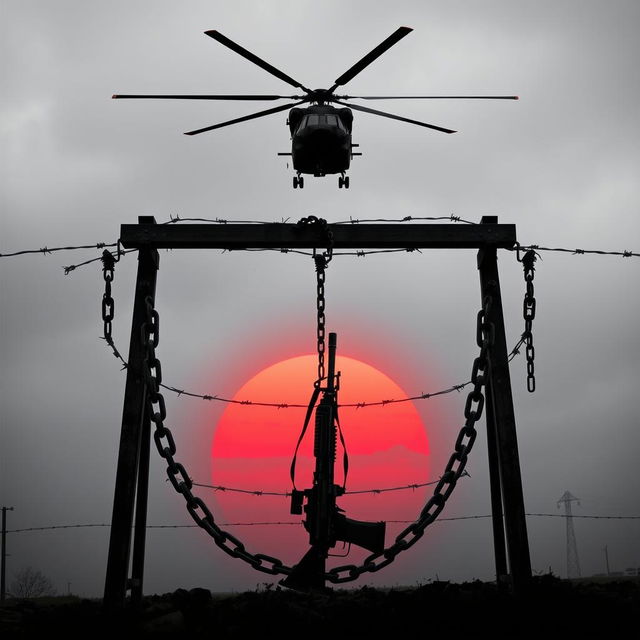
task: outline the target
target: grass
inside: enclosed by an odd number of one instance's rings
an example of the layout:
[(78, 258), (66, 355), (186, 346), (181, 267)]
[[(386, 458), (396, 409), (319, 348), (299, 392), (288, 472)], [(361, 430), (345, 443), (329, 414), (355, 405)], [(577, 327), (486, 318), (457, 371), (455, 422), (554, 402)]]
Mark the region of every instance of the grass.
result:
[(349, 590), (334, 590), (327, 593), (301, 593), (266, 585), (255, 590), (234, 594), (211, 594), (207, 589), (177, 590), (171, 593), (146, 596), (139, 611), (128, 606), (120, 612), (106, 612), (100, 601), (64, 596), (26, 601), (8, 601), (0, 610), (0, 635), (4, 638), (50, 637), (59, 633), (66, 637), (101, 638), (126, 633), (140, 638), (173, 637), (232, 639), (250, 637), (305, 640), (345, 638), (350, 639), (408, 636), (443, 637), (488, 632), (494, 637), (517, 638), (591, 637), (608, 637), (621, 632), (625, 625), (636, 625), (640, 602), (640, 580), (634, 579), (567, 581), (549, 575), (535, 577), (527, 596), (517, 597), (499, 590), (495, 584), (476, 581), (458, 584), (440, 581), (407, 588), (376, 589), (371, 587)]

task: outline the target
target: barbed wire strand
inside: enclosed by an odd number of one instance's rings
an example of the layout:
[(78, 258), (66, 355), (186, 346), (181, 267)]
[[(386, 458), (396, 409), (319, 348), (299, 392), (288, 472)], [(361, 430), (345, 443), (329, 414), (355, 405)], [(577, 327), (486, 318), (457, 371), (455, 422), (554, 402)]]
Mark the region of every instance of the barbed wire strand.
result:
[(111, 243), (100, 243), (89, 245), (68, 246), (62, 247), (56, 247), (50, 248), (46, 246), (42, 248), (17, 251), (9, 253), (0, 253), (0, 257), (12, 257), (20, 255), (41, 253), (44, 255), (50, 254), (61, 251), (68, 251), (86, 249), (104, 249), (104, 248), (117, 246), (117, 242)]
[[(273, 496), (290, 497), (292, 493), (288, 491), (282, 492), (244, 489), (200, 483), (192, 481), (193, 486), (197, 486), (211, 489), (222, 492), (234, 492), (259, 496)], [(378, 488), (348, 491), (344, 491), (344, 495), (366, 494), (364, 493), (378, 494), (388, 492), (406, 490), (412, 490), (436, 484), (441, 480), (440, 479), (421, 483), (416, 483), (394, 487)], [(471, 475), (465, 470), (461, 475), (462, 477)]]
[[(574, 255), (597, 255), (620, 256), (624, 258), (635, 257), (640, 257), (640, 253), (629, 251), (611, 251), (544, 247), (537, 245), (520, 245), (520, 250), (532, 249), (538, 252), (562, 252)], [(371, 255), (403, 253), (423, 253), (419, 248), (409, 247), (408, 248), (378, 249), (347, 251), (333, 251), (333, 257), (354, 257), (361, 258)], [(288, 248), (226, 248), (220, 250), (220, 254), (242, 252), (249, 253), (266, 252), (286, 254), (295, 254), (313, 258), (313, 252)], [(76, 264), (62, 267), (66, 276), (77, 268), (102, 260), (101, 256)], [(120, 255), (139, 250), (133, 248), (120, 251)], [(1, 257), (19, 254), (0, 254)], [(28, 253), (37, 253), (41, 250), (35, 250)], [(516, 251), (515, 247), (506, 250)]]
[[(343, 225), (385, 223), (398, 223), (422, 221), (436, 221), (445, 220), (478, 226), (479, 223), (451, 214), (447, 216), (406, 216), (402, 218), (390, 218), (356, 219), (350, 216), (349, 220), (338, 221), (330, 224)], [(549, 251), (569, 253), (573, 255), (611, 255), (625, 257), (640, 257), (640, 253), (628, 250), (618, 251), (609, 251), (593, 249), (546, 247), (534, 244), (519, 246), (523, 250)], [(50, 248), (46, 246), (38, 249), (31, 249), (5, 253), (0, 253), (0, 257), (11, 257), (28, 254), (41, 254), (46, 255), (54, 252), (87, 249), (100, 249), (117, 246), (118, 242), (106, 243), (102, 242), (94, 244), (58, 247)], [(287, 222), (288, 218), (279, 221), (231, 220), (220, 218), (181, 217), (177, 215), (160, 224), (165, 225), (189, 222), (202, 222), (218, 224), (249, 224), (264, 225), (283, 224)], [(361, 257), (366, 255), (378, 253), (391, 253), (413, 251), (413, 248), (403, 248), (346, 252), (338, 252), (333, 255), (354, 256)], [(312, 257), (313, 253), (296, 250), (272, 248), (274, 249), (234, 249), (233, 251), (274, 251), (282, 253), (296, 253)], [(101, 258), (97, 258), (78, 264), (64, 267), (66, 275), (79, 267), (96, 261)], [(232, 251), (229, 248), (222, 253)], [(517, 250), (515, 247), (507, 250)]]
[[(421, 249), (414, 247), (407, 248), (378, 249), (347, 251), (333, 251), (332, 256), (347, 256), (364, 257), (368, 255), (388, 253), (411, 253), (413, 252), (422, 253)], [(313, 257), (313, 252), (296, 249), (286, 248), (226, 248), (221, 250), (222, 253), (243, 252), (262, 252), (291, 253)]]
[[(73, 271), (77, 268), (96, 262), (104, 260), (102, 255), (97, 257), (74, 265), (63, 266), (64, 274), (67, 275)], [(121, 248), (118, 252), (111, 252), (114, 257), (118, 257), (118, 261), (122, 255), (137, 251), (139, 250), (135, 248), (122, 250)]]
[(170, 219), (160, 224), (166, 225), (187, 222), (202, 222), (220, 224), (249, 224), (264, 225), (279, 224), (287, 222), (283, 219), (281, 222), (269, 221), (245, 220), (230, 220), (216, 217), (212, 219), (211, 218), (189, 217), (183, 218), (177, 215), (175, 217), (170, 215)]
[(345, 225), (367, 223), (400, 223), (414, 221), (433, 221), (448, 220), (454, 222), (461, 222), (465, 224), (476, 225), (481, 224), (473, 221), (466, 220), (456, 215), (451, 214), (447, 216), (430, 216), (424, 217), (406, 216), (402, 218), (390, 219), (383, 218), (371, 219), (353, 219), (351, 216), (349, 220), (335, 222), (329, 224)]
[[(268, 407), (280, 409), (301, 408), (307, 408), (308, 403), (301, 403), (257, 401), (245, 399), (241, 400), (223, 397), (216, 394), (200, 394), (163, 383), (160, 383), (160, 387), (177, 395), (195, 398), (207, 401), (214, 401), (245, 406)], [(433, 398), (439, 396), (461, 391), (471, 383), (470, 380), (463, 383), (455, 384), (448, 388), (434, 392), (422, 393), (404, 398), (394, 399), (387, 399), (376, 401), (365, 401), (339, 404), (339, 408), (354, 408), (359, 409), (377, 406), (383, 406)], [(117, 348), (113, 340), (100, 335), (100, 339), (105, 340), (116, 358), (120, 360), (123, 370), (127, 369), (128, 364)], [(520, 353), (520, 349), (527, 339), (523, 333), (519, 340), (509, 354), (508, 358), (509, 362)]]
[[(640, 520), (640, 515), (628, 516), (615, 515), (615, 516), (563, 514), (543, 513), (524, 513), (526, 517), (575, 518), (601, 520)], [(33, 527), (8, 530), (5, 533), (17, 533), (54, 530), (88, 528), (111, 528), (110, 524), (104, 523), (94, 524), (52, 525), (53, 526)], [(265, 521), (261, 522), (236, 522), (222, 523), (221, 526), (302, 526), (302, 521)], [(492, 518), (492, 514), (483, 514), (481, 515), (459, 516), (439, 518), (434, 522), (469, 520)], [(146, 525), (146, 529), (168, 529), (191, 528), (199, 528), (198, 524), (170, 524), (168, 525)], [(415, 522), (411, 520), (386, 520), (387, 523), (398, 524), (405, 524)]]
[[(332, 222), (328, 224), (344, 225), (366, 223), (399, 223), (413, 221), (433, 221), (448, 220), (454, 222), (461, 222), (467, 224), (476, 225), (480, 223), (466, 220), (453, 214), (445, 216), (406, 216), (402, 218), (388, 219), (384, 218), (370, 219), (355, 219), (351, 217), (347, 220)], [(290, 218), (282, 219), (281, 221), (231, 220), (220, 218), (210, 218), (190, 217), (184, 218), (177, 215), (175, 217), (170, 215), (170, 220), (161, 224), (172, 224), (186, 222), (204, 222), (220, 224), (260, 224), (264, 225), (279, 224), (285, 224)]]
[[(611, 251), (597, 250), (560, 248), (546, 247), (538, 245), (533, 244), (529, 245), (520, 245), (519, 250), (528, 250), (554, 252), (558, 252), (569, 253), (575, 255), (605, 255), (620, 256), (625, 258), (630, 257), (640, 257), (640, 253), (625, 250), (623, 251)], [(518, 249), (515, 247), (507, 250), (514, 251)]]

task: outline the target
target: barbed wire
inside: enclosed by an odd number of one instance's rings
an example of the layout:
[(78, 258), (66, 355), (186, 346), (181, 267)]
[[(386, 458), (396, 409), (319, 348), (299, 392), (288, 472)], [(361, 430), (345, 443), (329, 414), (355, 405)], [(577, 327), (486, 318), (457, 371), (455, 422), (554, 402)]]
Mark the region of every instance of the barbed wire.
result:
[(366, 223), (400, 223), (414, 221), (433, 221), (448, 220), (454, 222), (461, 222), (465, 224), (476, 225), (481, 224), (473, 221), (466, 220), (456, 215), (451, 214), (447, 216), (430, 216), (424, 217), (406, 216), (402, 218), (388, 219), (384, 218), (368, 219), (355, 219), (350, 216), (349, 220), (335, 222), (330, 224), (344, 225)]
[[(270, 407), (279, 409), (300, 408), (307, 408), (308, 404), (296, 403), (274, 402), (265, 402), (249, 400), (239, 400), (227, 398), (218, 395), (202, 394), (198, 394), (166, 385), (162, 382), (160, 386), (169, 391), (174, 393), (179, 396), (183, 395), (200, 399), (207, 401), (217, 401), (225, 403), (259, 407)], [(351, 403), (342, 403), (338, 405), (341, 408), (363, 408), (377, 406), (385, 406), (389, 404), (395, 404), (430, 398), (462, 390), (472, 382), (468, 381), (465, 383), (454, 385), (446, 389), (434, 392), (421, 394), (404, 398), (392, 399), (386, 399), (378, 401), (366, 401)], [(121, 355), (118, 352), (117, 356), (124, 362)]]
[[(640, 515), (628, 516), (617, 515), (613, 516), (594, 515), (588, 514), (587, 515), (542, 513), (524, 513), (528, 517), (575, 518), (601, 520), (640, 520)], [(55, 525), (7, 530), (6, 534), (40, 531), (88, 528), (111, 528), (110, 524), (106, 523), (88, 524)], [(254, 522), (237, 522), (221, 523), (221, 526), (302, 526), (302, 521), (258, 521)], [(458, 521), (493, 518), (491, 514), (444, 517), (439, 518), (434, 522), (453, 521)], [(192, 528), (201, 528), (196, 524), (166, 524), (164, 525), (146, 525), (146, 529), (169, 529)], [(405, 524), (413, 522), (413, 520), (386, 520), (387, 523), (398, 524)]]
[[(222, 492), (232, 492), (262, 496), (272, 496), (289, 497), (293, 494), (289, 491), (280, 492), (274, 491), (252, 490), (200, 483), (192, 481), (192, 485), (211, 489)], [(412, 490), (436, 484), (441, 480), (440, 479), (421, 483), (416, 483), (394, 487), (378, 488), (348, 491), (344, 491), (344, 495), (352, 495), (369, 493), (374, 494), (405, 490)], [(471, 475), (465, 470), (460, 477), (469, 476)]]
[[(230, 399), (213, 394), (199, 394), (160, 383), (161, 387), (179, 396), (183, 395), (209, 401), (217, 401), (225, 403), (261, 407), (270, 407), (279, 409), (298, 408), (307, 408), (308, 404), (277, 402), (266, 402)], [(354, 408), (358, 409), (376, 406), (385, 406), (389, 404), (395, 404), (427, 399), (451, 393), (455, 391), (460, 392), (472, 382), (470, 380), (463, 383), (455, 384), (448, 388), (434, 392), (424, 393), (397, 399), (386, 399), (378, 401), (364, 401), (352, 403), (340, 403), (338, 408)], [(507, 357), (509, 362), (520, 353), (520, 349), (526, 341), (526, 334), (522, 335)], [(114, 354), (123, 362), (125, 369), (127, 364), (112, 343)]]
[(100, 243), (89, 245), (70, 246), (49, 248), (50, 247), (45, 247), (37, 249), (32, 249), (17, 251), (9, 253), (0, 253), (0, 257), (12, 257), (20, 255), (41, 253), (44, 255), (51, 254), (54, 252), (87, 249), (103, 249), (107, 247), (114, 247), (118, 245), (117, 241), (112, 243)]
[[(241, 400), (223, 397), (216, 394), (201, 394), (172, 386), (160, 382), (160, 387), (177, 395), (195, 398), (207, 401), (214, 401), (245, 406), (268, 407), (279, 409), (302, 408), (308, 408), (308, 403), (301, 403), (257, 401), (247, 399)], [(359, 409), (377, 406), (383, 406), (433, 398), (439, 396), (461, 391), (471, 383), (470, 380), (463, 383), (453, 385), (448, 388), (434, 392), (422, 393), (404, 398), (390, 399), (385, 399), (377, 401), (366, 401), (338, 404), (339, 408), (354, 408)], [(128, 363), (120, 353), (112, 339), (107, 340), (104, 336), (99, 338), (105, 340), (116, 358), (120, 360), (123, 370), (127, 369)], [(520, 349), (526, 340), (526, 334), (522, 335), (507, 357), (509, 362), (520, 353)]]
[[(620, 256), (624, 258), (633, 257), (640, 257), (640, 253), (625, 250), (621, 251), (613, 251), (544, 247), (539, 245), (519, 245), (520, 250), (527, 250), (531, 249), (540, 252), (561, 252), (576, 255), (599, 255)], [(419, 248), (410, 247), (408, 248), (382, 249), (375, 249), (348, 251), (334, 251), (333, 256), (343, 257), (348, 256), (362, 258), (370, 255), (404, 253), (423, 253)], [(284, 248), (229, 248), (220, 250), (220, 254), (236, 252), (264, 252), (301, 255), (307, 257), (313, 257), (313, 252), (296, 249)], [(78, 268), (101, 260), (101, 256), (80, 263), (62, 267), (66, 276)], [(47, 249), (40, 249), (9, 254), (0, 254), (0, 257), (7, 257), (24, 253), (51, 252)], [(120, 250), (120, 256), (139, 249), (132, 249)], [(227, 220), (211, 220), (201, 219), (211, 222), (217, 222), (221, 224), (227, 224)], [(272, 223), (264, 223), (243, 221), (244, 224), (274, 224)], [(193, 220), (201, 220), (200, 219), (180, 219), (180, 221)], [(468, 224), (477, 224), (469, 221), (462, 221)], [(354, 224), (366, 221), (353, 221)], [(516, 251), (515, 247), (506, 250)], [(113, 244), (106, 244), (103, 246), (113, 246)], [(71, 249), (87, 247), (71, 247)], [(334, 224), (348, 224), (344, 222)], [(170, 224), (170, 221), (162, 224)], [(411, 218), (415, 220), (419, 218)]]
[(261, 225), (282, 224), (287, 222), (289, 218), (279, 221), (268, 221), (246, 220), (231, 220), (215, 217), (217, 218), (211, 218), (189, 217), (183, 218), (178, 215), (174, 216), (170, 215), (170, 219), (159, 224), (166, 225), (187, 222), (202, 222), (220, 224), (252, 224)]
[[(451, 214), (447, 216), (407, 216), (400, 218), (387, 218), (355, 219), (351, 217), (347, 220), (328, 223), (336, 225), (370, 224), (377, 223), (398, 223), (424, 221), (438, 221), (445, 220), (472, 225), (479, 225), (480, 223), (464, 219), (462, 217)], [(640, 253), (626, 250), (620, 251), (614, 251), (544, 247), (539, 245), (531, 244), (529, 245), (520, 245), (520, 249), (524, 250), (551, 251), (569, 253), (575, 255), (584, 255), (588, 254), (599, 255), (612, 255), (626, 257), (640, 257)], [(217, 218), (212, 219), (202, 218), (181, 218), (177, 216), (162, 224), (169, 224), (181, 222), (208, 222), (222, 224), (234, 223), (239, 224), (274, 224), (285, 223), (288, 218), (279, 222), (230, 220)], [(390, 249), (347, 252), (334, 252), (333, 255), (354, 256), (360, 257), (371, 254), (382, 253), (410, 252), (416, 250), (414, 247), (404, 249)], [(295, 253), (312, 257), (312, 252), (288, 249), (263, 249), (236, 249), (232, 251), (273, 251), (283, 253)], [(516, 250), (515, 247), (507, 250)], [(231, 249), (222, 251), (231, 252)]]
[[(95, 258), (73, 265), (63, 266), (64, 274), (67, 275), (76, 269), (76, 268), (84, 266), (91, 263), (100, 261), (104, 260), (102, 255)], [(132, 248), (130, 249), (120, 249), (116, 252), (110, 252), (116, 259), (118, 262), (122, 256), (132, 252), (138, 251), (138, 249)]]
[[(425, 221), (438, 221), (445, 220), (472, 225), (479, 225), (480, 223), (464, 219), (454, 214), (443, 216), (407, 216), (400, 218), (382, 218), (358, 219), (351, 217), (347, 220), (337, 221), (329, 224), (344, 225), (386, 223), (399, 223)], [(535, 244), (519, 245), (522, 250), (532, 249), (538, 251), (562, 252), (577, 255), (611, 255), (625, 257), (640, 257), (640, 253), (628, 250), (618, 251), (611, 251), (595, 249), (548, 247)], [(159, 224), (164, 225), (192, 222), (201, 222), (217, 224), (246, 224), (265, 225), (284, 224), (288, 222), (289, 218), (283, 218), (279, 221), (241, 220), (233, 220), (221, 218), (184, 217), (170, 215), (170, 219)], [(0, 257), (11, 257), (28, 254), (41, 254), (46, 255), (55, 252), (88, 249), (101, 249), (118, 246), (118, 242), (105, 243), (101, 242), (94, 244), (67, 246), (50, 248), (46, 246), (38, 249), (30, 249), (6, 253), (0, 253)], [(338, 252), (333, 254), (359, 257), (375, 253), (411, 252), (417, 250), (413, 248), (404, 249), (390, 249), (344, 252)], [(311, 257), (313, 253), (291, 249), (263, 249), (226, 249), (221, 252), (242, 251), (274, 251), (282, 253), (295, 253)], [(100, 258), (64, 267), (66, 274), (78, 267), (96, 261)], [(517, 250), (515, 247), (507, 250)], [(119, 249), (119, 254), (125, 252)]]
[[(413, 252), (422, 253), (421, 249), (414, 247), (406, 248), (384, 249), (375, 249), (348, 251), (333, 251), (332, 256), (348, 256), (363, 257), (374, 254), (393, 253), (411, 253)], [(243, 252), (247, 253), (252, 252), (261, 252), (292, 253), (309, 257), (314, 257), (313, 252), (296, 249), (286, 248), (227, 248), (221, 250), (221, 253)]]
[(528, 250), (554, 252), (558, 252), (569, 253), (575, 255), (605, 255), (620, 256), (625, 258), (630, 257), (640, 257), (640, 253), (625, 250), (623, 251), (611, 251), (597, 250), (560, 248), (546, 247), (534, 244), (529, 245), (519, 245), (519, 247), (509, 248), (508, 251), (514, 251), (518, 249), (523, 250)]
[[(109, 528), (112, 526), (107, 523), (100, 523), (96, 524), (86, 524), (58, 525), (35, 527), (7, 530), (6, 533), (19, 533), (37, 531), (89, 528)], [(264, 526), (287, 525), (293, 525), (302, 526), (302, 521), (269, 521), (267, 522), (235, 522), (223, 523), (222, 526)], [(198, 524), (168, 524), (166, 525), (145, 525), (145, 529), (169, 529), (192, 528), (199, 528)], [(133, 530), (136, 525), (132, 525)]]
[[(351, 217), (347, 220), (332, 222), (328, 224), (344, 225), (366, 223), (399, 223), (413, 221), (435, 221), (448, 220), (454, 222), (461, 222), (467, 224), (476, 225), (480, 223), (466, 220), (453, 214), (445, 216), (406, 216), (402, 218), (397, 218), (355, 219)], [(183, 218), (177, 215), (175, 217), (170, 215), (170, 220), (161, 224), (172, 224), (184, 222), (205, 222), (221, 224), (261, 224), (265, 225), (278, 224), (285, 224), (290, 218), (284, 218), (280, 221), (257, 221), (231, 220), (219, 218), (197, 218), (191, 217)]]

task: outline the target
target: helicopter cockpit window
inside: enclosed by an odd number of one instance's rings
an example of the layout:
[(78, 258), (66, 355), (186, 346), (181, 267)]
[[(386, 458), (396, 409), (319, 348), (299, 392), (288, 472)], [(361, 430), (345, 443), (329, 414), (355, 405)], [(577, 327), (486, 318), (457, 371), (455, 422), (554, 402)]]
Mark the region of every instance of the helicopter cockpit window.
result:
[(326, 115), (326, 121), (328, 125), (333, 126), (338, 126), (338, 120), (337, 116), (333, 115)]
[(320, 116), (313, 114), (312, 114), (307, 117), (307, 125), (316, 126), (320, 124)]

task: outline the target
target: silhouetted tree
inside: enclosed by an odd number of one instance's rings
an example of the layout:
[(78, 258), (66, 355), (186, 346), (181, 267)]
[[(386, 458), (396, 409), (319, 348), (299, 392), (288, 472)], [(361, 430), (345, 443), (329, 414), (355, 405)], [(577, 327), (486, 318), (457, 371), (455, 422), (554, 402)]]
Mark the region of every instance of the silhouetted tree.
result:
[(20, 570), (15, 574), (15, 578), (11, 584), (9, 594), (15, 598), (33, 598), (54, 595), (56, 590), (49, 579), (41, 572), (29, 566)]

